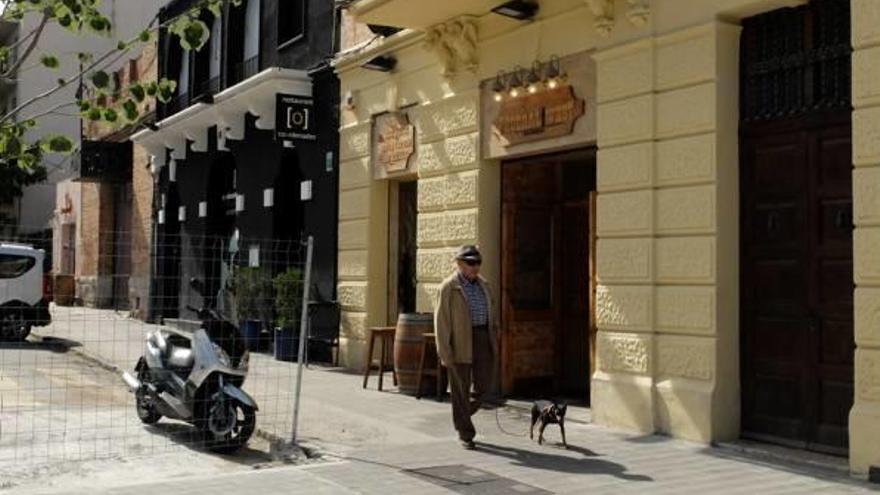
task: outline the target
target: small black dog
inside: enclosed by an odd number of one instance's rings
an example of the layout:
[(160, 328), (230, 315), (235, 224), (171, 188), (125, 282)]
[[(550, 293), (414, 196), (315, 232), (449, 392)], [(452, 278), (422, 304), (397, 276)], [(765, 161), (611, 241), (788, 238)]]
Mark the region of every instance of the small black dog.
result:
[(559, 404), (545, 400), (539, 400), (534, 402), (531, 410), (531, 419), (530, 438), (534, 440), (534, 428), (540, 419), (538, 443), (542, 445), (544, 430), (548, 424), (558, 424), (560, 427), (563, 445), (567, 448), (565, 433), (564, 422), (567, 406), (565, 403)]

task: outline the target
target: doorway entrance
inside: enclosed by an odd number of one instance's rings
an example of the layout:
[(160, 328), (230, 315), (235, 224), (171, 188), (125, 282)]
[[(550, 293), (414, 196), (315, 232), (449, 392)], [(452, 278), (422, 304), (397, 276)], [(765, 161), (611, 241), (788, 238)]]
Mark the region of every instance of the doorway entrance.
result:
[(532, 396), (565, 396), (581, 401), (589, 400), (589, 391), (594, 290), (592, 257), (594, 233), (595, 150), (585, 150), (502, 163), (502, 387), (505, 394), (528, 394)]
[(413, 180), (404, 182), (389, 182), (389, 261), (388, 288), (389, 292), (388, 323), (394, 325), (400, 313), (412, 313), (416, 311), (417, 276), (416, 272), (417, 228), (417, 182)]
[[(765, 14), (743, 22), (742, 59), (743, 96), (740, 127), (741, 165), (741, 315), (742, 425), (743, 436), (846, 456), (848, 440), (848, 415), (853, 402), (853, 250), (849, 19), (849, 2), (813, 0), (812, 4)], [(799, 60), (801, 65), (792, 66), (783, 60)]]

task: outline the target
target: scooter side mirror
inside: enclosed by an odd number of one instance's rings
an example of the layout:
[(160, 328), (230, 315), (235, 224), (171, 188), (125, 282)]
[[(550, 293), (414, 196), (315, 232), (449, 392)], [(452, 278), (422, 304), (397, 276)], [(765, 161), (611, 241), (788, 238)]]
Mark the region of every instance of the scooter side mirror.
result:
[(200, 295), (204, 295), (204, 283), (199, 279), (192, 277), (189, 282), (190, 288)]

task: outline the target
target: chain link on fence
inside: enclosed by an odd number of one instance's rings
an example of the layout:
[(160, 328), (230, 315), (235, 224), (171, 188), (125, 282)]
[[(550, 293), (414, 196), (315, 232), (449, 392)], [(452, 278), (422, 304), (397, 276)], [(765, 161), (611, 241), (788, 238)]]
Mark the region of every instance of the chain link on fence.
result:
[[(83, 243), (82, 231), (74, 246), (67, 246), (63, 230), (54, 242), (43, 233), (31, 238), (7, 232), (0, 240), (0, 472), (8, 465), (151, 455), (181, 448), (233, 451), (244, 437), (254, 434), (266, 439), (288, 442), (295, 438), (298, 381), (297, 354), (312, 362), (333, 362), (337, 345), (339, 312), (335, 303), (311, 301), (308, 279), (311, 240), (250, 239), (233, 235), (228, 238), (160, 232), (147, 245), (148, 251), (139, 250), (132, 232), (101, 231)], [(40, 300), (55, 299), (41, 312)]]

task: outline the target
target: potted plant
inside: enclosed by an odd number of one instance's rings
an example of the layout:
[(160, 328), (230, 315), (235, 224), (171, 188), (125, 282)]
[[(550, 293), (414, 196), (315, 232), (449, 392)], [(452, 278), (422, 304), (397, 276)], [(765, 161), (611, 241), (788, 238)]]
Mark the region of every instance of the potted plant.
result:
[(276, 322), (274, 341), (274, 355), (277, 360), (286, 361), (293, 361), (297, 358), (303, 297), (303, 274), (300, 268), (288, 268), (287, 270), (277, 275), (274, 280), (275, 298)]
[(236, 310), (239, 320), (239, 331), (248, 349), (256, 350), (259, 346), (264, 321), (268, 320), (267, 311), (269, 301), (272, 296), (272, 283), (269, 275), (263, 268), (249, 267), (238, 267), (235, 272), (232, 281), (232, 287), (235, 299)]

